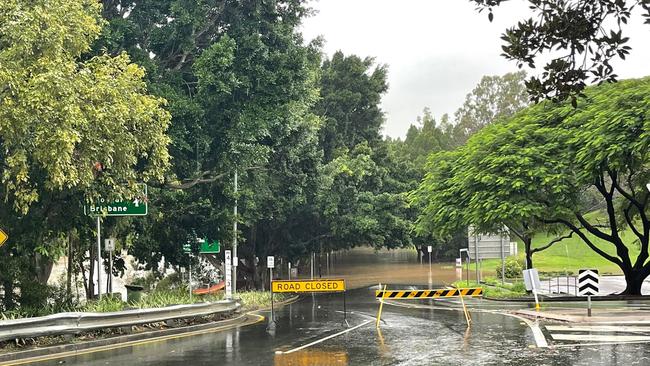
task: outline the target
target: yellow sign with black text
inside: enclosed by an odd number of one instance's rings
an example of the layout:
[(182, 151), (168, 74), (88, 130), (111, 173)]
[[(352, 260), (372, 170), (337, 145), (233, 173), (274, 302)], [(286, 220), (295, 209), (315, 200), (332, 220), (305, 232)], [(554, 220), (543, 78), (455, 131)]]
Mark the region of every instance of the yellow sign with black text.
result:
[(272, 293), (301, 293), (324, 292), (344, 292), (346, 289), (345, 284), (345, 280), (341, 279), (321, 279), (317, 280), (297, 280), (293, 281), (285, 280), (272, 281)]
[(8, 236), (4, 230), (0, 229), (0, 248), (3, 244), (4, 245), (8, 238)]

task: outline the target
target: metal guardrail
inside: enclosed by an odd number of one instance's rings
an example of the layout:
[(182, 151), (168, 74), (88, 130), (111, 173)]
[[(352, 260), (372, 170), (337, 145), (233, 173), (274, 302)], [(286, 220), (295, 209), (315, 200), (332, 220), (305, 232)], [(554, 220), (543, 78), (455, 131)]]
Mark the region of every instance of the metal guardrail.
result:
[(138, 309), (107, 313), (92, 313), (80, 312), (62, 313), (41, 317), (6, 320), (0, 321), (0, 341), (22, 338), (29, 338), (41, 336), (50, 336), (66, 334), (76, 334), (86, 331), (105, 328), (113, 328), (166, 321), (176, 319), (197, 317), (234, 312), (242, 305), (232, 300), (225, 300), (209, 303), (185, 305), (177, 305), (152, 309)]

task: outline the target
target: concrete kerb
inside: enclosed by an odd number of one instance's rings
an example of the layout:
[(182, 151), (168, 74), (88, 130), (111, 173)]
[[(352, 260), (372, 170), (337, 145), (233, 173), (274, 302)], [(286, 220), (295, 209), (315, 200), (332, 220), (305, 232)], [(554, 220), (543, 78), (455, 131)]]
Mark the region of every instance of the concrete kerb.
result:
[[(638, 311), (630, 310), (609, 310), (609, 316), (595, 316), (589, 317), (585, 315), (570, 314), (564, 313), (558, 310), (554, 311), (536, 311), (523, 309), (523, 310), (510, 311), (511, 313), (531, 319), (567, 323), (584, 323), (605, 325), (609, 324), (624, 325), (637, 325), (650, 324), (650, 313), (646, 315), (638, 315)], [(612, 318), (612, 313), (617, 313), (615, 319)]]

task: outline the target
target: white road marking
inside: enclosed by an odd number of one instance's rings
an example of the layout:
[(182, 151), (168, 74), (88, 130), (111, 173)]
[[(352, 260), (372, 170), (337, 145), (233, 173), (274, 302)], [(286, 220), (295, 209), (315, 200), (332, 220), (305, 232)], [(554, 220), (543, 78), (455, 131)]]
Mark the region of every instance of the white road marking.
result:
[(299, 347), (288, 351), (283, 352), (279, 351), (276, 351), (276, 354), (289, 354), (312, 346), (323, 342), (341, 335), (352, 331), (364, 326), (373, 322), (375, 320), (369, 320), (356, 326), (340, 332), (326, 337), (321, 339)]
[(636, 342), (609, 342), (587, 343), (581, 343), (567, 344), (553, 345), (548, 348), (564, 348), (587, 347), (600, 346), (611, 345), (634, 344), (646, 344), (650, 343), (650, 341), (640, 341)]
[(502, 313), (498, 313), (500, 314), (514, 317), (522, 321), (529, 326), (533, 334), (536, 344), (538, 348), (548, 348), (549, 346), (545, 336), (539, 326), (538, 322), (534, 322), (526, 318), (514, 314)]
[(610, 332), (633, 333), (639, 333), (650, 332), (650, 327), (619, 326), (614, 326), (598, 325), (594, 326), (588, 325), (567, 325), (569, 326), (561, 325), (548, 325), (544, 327), (550, 331), (564, 331), (587, 332)]
[(650, 342), (650, 336), (639, 336), (617, 335), (604, 335), (582, 334), (551, 334), (551, 336), (554, 340), (571, 341), (577, 341), (600, 342), (641, 342), (646, 341)]

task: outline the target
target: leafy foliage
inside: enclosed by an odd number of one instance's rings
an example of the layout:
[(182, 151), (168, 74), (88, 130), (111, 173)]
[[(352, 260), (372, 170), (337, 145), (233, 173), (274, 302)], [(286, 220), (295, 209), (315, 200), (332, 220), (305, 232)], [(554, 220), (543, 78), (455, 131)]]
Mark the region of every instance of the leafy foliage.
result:
[(105, 23), (101, 18), (101, 7), (96, 1), (32, 1), (27, 3), (13, 0), (0, 3), (0, 164), (2, 168), (0, 191), (4, 199), (0, 212), (3, 224), (11, 229), (11, 243), (1, 248), (0, 262), (3, 268), (4, 309), (16, 307), (16, 297), (22, 306), (44, 307), (49, 295), (44, 289), (54, 261), (61, 256), (72, 237), (93, 235), (89, 225), (81, 219), (83, 204), (101, 196), (108, 199), (132, 197), (140, 181), (154, 182), (161, 181), (169, 163), (167, 127), (171, 116), (163, 108), (165, 100), (147, 94), (143, 68), (132, 63), (124, 52), (111, 57), (103, 52), (90, 56), (91, 44), (99, 35)]
[[(506, 43), (502, 48), (507, 59), (516, 61), (520, 68), (525, 65), (535, 69), (538, 58), (549, 59), (540, 77), (531, 77), (526, 84), (533, 100), (538, 101), (545, 98), (560, 101), (569, 99), (574, 107), (577, 105), (577, 98), (584, 95), (582, 91), (590, 80), (596, 82), (610, 82), (618, 79), (610, 62), (616, 58), (625, 59), (632, 49), (627, 44), (630, 38), (623, 35), (623, 28), (633, 16), (636, 7), (642, 8), (646, 24), (650, 24), (650, 1), (646, 0), (625, 1), (591, 0), (566, 1), (550, 0), (528, 0), (534, 16), (528, 19), (520, 21), (517, 25), (507, 30), (501, 38)], [(488, 10), (488, 17), (491, 22), (494, 16), (493, 8), (497, 7), (506, 0), (469, 0), (477, 5), (479, 11)]]
[[(516, 233), (523, 228), (522, 240), (541, 228), (551, 231), (568, 229), (583, 240), (589, 247), (604, 258), (618, 265), (626, 276), (628, 287), (625, 293), (640, 294), (640, 282), (649, 275), (648, 246), (650, 223), (647, 219), (647, 201), (650, 196), (644, 187), (648, 179), (647, 156), (648, 136), (643, 131), (647, 128), (648, 90), (650, 82), (647, 78), (588, 88), (586, 92), (588, 102), (576, 109), (567, 103), (561, 104), (543, 103), (530, 108), (501, 123), (489, 127), (470, 139), (467, 145), (457, 151), (432, 156), (425, 179), (413, 196), (414, 201), (425, 207), (419, 220), (419, 230), (433, 230), (443, 235), (462, 225), (473, 224), (481, 231), (491, 231), (505, 224)], [(590, 220), (585, 214), (584, 191), (596, 190), (606, 206), (607, 222)], [(604, 250), (588, 237), (587, 232), (617, 248), (615, 256)], [(624, 226), (629, 226), (636, 235), (634, 242), (627, 242), (620, 236)], [(638, 242), (642, 248), (637, 258), (630, 258), (629, 246)], [(555, 244), (555, 240), (541, 248)]]

